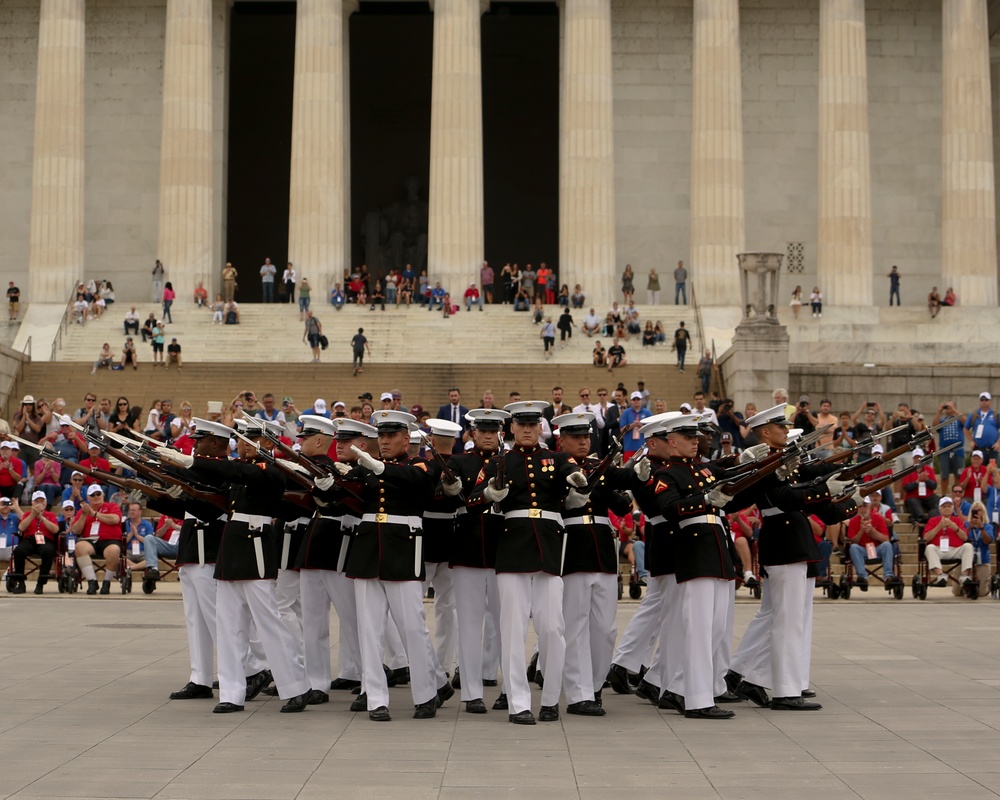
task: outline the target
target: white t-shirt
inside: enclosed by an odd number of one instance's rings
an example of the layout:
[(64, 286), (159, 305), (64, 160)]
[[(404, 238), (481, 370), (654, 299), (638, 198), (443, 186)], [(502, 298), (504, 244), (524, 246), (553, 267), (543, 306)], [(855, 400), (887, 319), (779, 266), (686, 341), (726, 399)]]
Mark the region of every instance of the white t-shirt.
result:
[(583, 325), (587, 328), (594, 328), (599, 327), (601, 320), (594, 314), (589, 314), (583, 318)]

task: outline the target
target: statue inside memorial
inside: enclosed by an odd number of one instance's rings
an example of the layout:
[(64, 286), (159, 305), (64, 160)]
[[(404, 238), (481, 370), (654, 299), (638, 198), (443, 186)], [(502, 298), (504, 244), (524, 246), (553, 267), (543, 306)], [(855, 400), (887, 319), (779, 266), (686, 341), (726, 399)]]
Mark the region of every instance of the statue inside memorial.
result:
[(405, 197), (383, 208), (370, 211), (366, 214), (361, 233), (364, 258), (372, 275), (383, 276), (393, 268), (402, 271), (405, 264), (411, 264), (417, 273), (427, 268), (428, 214), (428, 202), (420, 197), (420, 178), (410, 176), (404, 181)]

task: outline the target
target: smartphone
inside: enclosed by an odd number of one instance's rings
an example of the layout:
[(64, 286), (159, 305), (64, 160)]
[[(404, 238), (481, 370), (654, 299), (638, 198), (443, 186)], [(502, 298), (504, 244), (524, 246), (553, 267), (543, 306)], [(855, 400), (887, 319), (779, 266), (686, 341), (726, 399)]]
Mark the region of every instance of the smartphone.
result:
[(207, 401), (207, 413), (212, 414), (221, 414), (223, 405), (222, 401)]
[(875, 406), (875, 403), (870, 401), (866, 403), (866, 407), (867, 407), (871, 408)]
[(989, 462), (989, 467), (996, 469), (996, 459), (991, 459)]

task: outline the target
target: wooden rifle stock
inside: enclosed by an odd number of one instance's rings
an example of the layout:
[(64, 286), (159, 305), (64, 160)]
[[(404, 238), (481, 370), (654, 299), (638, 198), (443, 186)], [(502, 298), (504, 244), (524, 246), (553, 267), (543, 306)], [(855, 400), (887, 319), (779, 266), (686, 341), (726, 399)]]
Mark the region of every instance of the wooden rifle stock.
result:
[(590, 474), (587, 479), (587, 492), (591, 491), (597, 484), (601, 478), (613, 464), (615, 460), (622, 451), (621, 441), (616, 439), (614, 444)]
[(67, 467), (89, 477), (92, 477), (104, 483), (128, 490), (137, 490), (154, 498), (161, 499), (168, 496), (166, 492), (144, 483), (98, 469), (85, 466), (77, 462), (58, 455), (50, 455), (46, 453), (42, 456), (62, 464)]
[(126, 450), (108, 446), (108, 451), (118, 460), (133, 468), (138, 474), (167, 485), (179, 487), (183, 493), (192, 499), (209, 503), (224, 511), (228, 511), (227, 499), (220, 493), (202, 490), (195, 487), (168, 472), (158, 470), (151, 465), (131, 456)]
[[(363, 500), (358, 494), (348, 487), (341, 477), (334, 471), (328, 469), (308, 456), (296, 451), (264, 428), (264, 435), (287, 459), (299, 464), (308, 470), (315, 477), (332, 477), (337, 485), (345, 492), (357, 500)], [(284, 470), (287, 474), (292, 475), (292, 471)], [(293, 473), (304, 479), (305, 477), (298, 473)], [(301, 486), (306, 487), (301, 481), (297, 481)], [(312, 488), (311, 481), (307, 488)], [(273, 462), (278, 465), (278, 459)]]

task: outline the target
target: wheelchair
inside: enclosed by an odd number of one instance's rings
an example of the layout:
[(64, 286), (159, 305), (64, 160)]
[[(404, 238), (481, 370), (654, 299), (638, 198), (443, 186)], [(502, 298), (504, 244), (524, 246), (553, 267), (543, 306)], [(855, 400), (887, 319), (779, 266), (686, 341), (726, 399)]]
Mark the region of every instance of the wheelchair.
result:
[[(964, 583), (954, 574), (955, 570), (961, 568), (961, 559), (956, 557), (941, 557), (941, 567), (949, 585), (955, 584), (960, 590), (960, 594), (971, 600), (977, 600), (980, 594), (979, 589), (979, 581), (973, 577)], [(912, 596), (916, 599), (923, 600), (927, 598), (927, 592), (932, 580), (928, 563), (926, 559), (926, 543), (921, 534), (918, 544), (918, 563), (917, 570), (912, 579), (911, 586)]]
[(742, 537), (747, 540), (750, 552), (750, 564), (749, 569), (753, 574), (752, 582), (744, 579), (744, 568), (742, 562), (737, 559), (734, 565), (737, 573), (736, 584), (736, 590), (746, 587), (755, 600), (760, 600), (762, 595), (762, 586), (760, 576), (760, 567), (758, 557), (758, 542), (756, 538), (752, 537)]
[[(892, 547), (893, 576), (887, 579), (882, 573), (882, 557), (865, 558), (865, 576), (869, 583), (873, 580), (880, 582), (884, 588), (888, 592), (897, 600), (903, 599), (905, 586), (902, 576), (902, 560), (900, 548), (897, 539), (893, 536), (890, 540)], [(844, 567), (844, 571), (840, 578), (839, 595), (841, 599), (849, 600), (852, 588), (858, 588), (862, 591), (866, 591), (867, 587), (859, 585), (853, 563), (849, 557), (850, 543), (845, 542), (846, 550), (841, 556), (841, 561)]]
[(617, 596), (620, 601), (624, 595), (624, 578), (628, 577), (628, 591), (629, 597), (633, 600), (637, 600), (641, 598), (642, 592), (642, 585), (635, 565), (629, 562), (628, 558), (624, 551), (624, 545), (619, 545), (619, 563), (618, 586)]
[[(59, 593), (64, 593), (72, 572), (75, 567), (75, 560), (70, 568), (65, 564), (63, 558), (65, 551), (65, 534), (58, 533), (56, 543), (56, 554), (53, 560), (52, 571), (47, 575), (40, 575), (41, 559), (36, 556), (28, 556), (25, 561), (25, 574), (19, 574), (14, 571), (13, 552), (4, 576), (5, 589), (9, 593), (13, 593), (18, 581), (25, 581), (33, 575), (38, 579), (44, 578), (46, 582), (52, 581), (56, 583)], [(76, 576), (74, 592), (79, 588), (79, 574), (77, 570)]]

